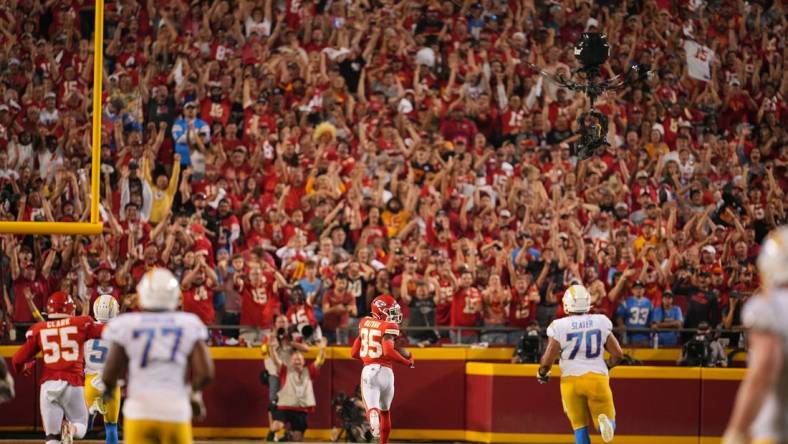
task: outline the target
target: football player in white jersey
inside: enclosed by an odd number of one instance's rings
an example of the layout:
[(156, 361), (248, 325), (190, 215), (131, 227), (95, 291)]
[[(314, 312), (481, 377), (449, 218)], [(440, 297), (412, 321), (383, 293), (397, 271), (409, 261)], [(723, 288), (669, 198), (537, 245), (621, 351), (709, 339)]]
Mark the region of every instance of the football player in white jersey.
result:
[[(576, 444), (591, 444), (588, 428), (589, 413), (604, 442), (612, 441), (615, 429), (615, 409), (609, 383), (608, 369), (615, 365), (622, 357), (623, 353), (619, 344), (612, 332), (612, 322), (606, 316), (598, 314), (588, 314), (591, 307), (591, 295), (583, 285), (572, 285), (564, 292), (563, 301), (566, 317), (554, 320), (547, 328), (548, 344), (540, 363), (537, 378), (540, 383), (548, 383), (550, 370), (556, 358), (560, 357), (561, 381), (560, 388), (564, 410), (573, 428)], [(610, 354), (610, 362), (606, 363), (604, 359), (605, 348)]]
[(785, 357), (788, 352), (788, 226), (783, 226), (772, 231), (762, 244), (757, 263), (761, 279), (762, 288), (760, 293), (745, 305), (742, 315), (743, 322), (748, 331), (748, 371), (740, 386), (729, 424), (723, 439), (723, 444), (742, 444), (750, 442), (760, 444), (788, 444), (788, 364)]
[[(105, 339), (91, 339), (84, 343), (85, 369), (85, 382), (84, 389), (86, 401), (90, 415), (88, 430), (90, 430), (96, 413), (103, 415), (107, 444), (118, 444), (118, 421), (120, 409), (120, 387), (116, 387), (112, 395), (112, 399), (105, 404), (103, 399), (104, 385), (100, 375), (106, 361), (109, 349)], [(93, 303), (93, 311), (96, 321), (103, 324), (118, 316), (120, 307), (116, 299), (110, 295), (102, 295)]]
[[(214, 368), (205, 342), (208, 337), (208, 330), (195, 314), (175, 311), (180, 302), (179, 282), (170, 271), (162, 268), (155, 268), (144, 275), (137, 287), (142, 312), (122, 314), (109, 323), (103, 334), (110, 347), (102, 378), (106, 386), (105, 396), (111, 396), (120, 378), (128, 371), (126, 400), (123, 408), (124, 418), (124, 441), (136, 444), (162, 443), (183, 444), (192, 442), (191, 420), (193, 416), (202, 417), (205, 411), (200, 390), (214, 378)], [(191, 383), (186, 379), (189, 374)]]

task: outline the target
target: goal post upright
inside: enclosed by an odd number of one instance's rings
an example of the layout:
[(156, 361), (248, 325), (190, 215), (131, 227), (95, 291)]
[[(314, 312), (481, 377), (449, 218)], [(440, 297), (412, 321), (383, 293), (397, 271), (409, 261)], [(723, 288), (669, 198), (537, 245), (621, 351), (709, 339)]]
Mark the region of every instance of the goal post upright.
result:
[(99, 206), (100, 196), (100, 171), (102, 107), (103, 59), (104, 0), (95, 0), (93, 68), (92, 127), (90, 202), (90, 217), (89, 222), (45, 222), (23, 221), (0, 221), (0, 233), (23, 234), (58, 234), (85, 235), (100, 234), (103, 229), (103, 224), (100, 219)]

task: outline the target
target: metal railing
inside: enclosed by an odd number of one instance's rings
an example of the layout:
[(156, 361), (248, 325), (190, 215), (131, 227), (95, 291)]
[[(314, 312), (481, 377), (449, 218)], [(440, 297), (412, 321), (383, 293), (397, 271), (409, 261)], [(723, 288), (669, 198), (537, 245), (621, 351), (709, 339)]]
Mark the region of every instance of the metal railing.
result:
[[(420, 346), (473, 346), (477, 347), (500, 346), (517, 346), (522, 336), (530, 332), (526, 329), (507, 326), (438, 326), (418, 327), (405, 325), (400, 328), (402, 332)], [(666, 348), (660, 341), (660, 334), (676, 334), (677, 343), (666, 347), (678, 347), (699, 333), (697, 328), (614, 328), (614, 332), (625, 347), (637, 348)], [(329, 331), (322, 330), (322, 335), (330, 339), (329, 345), (348, 345), (358, 332), (358, 326), (348, 326)], [(711, 329), (706, 332), (720, 341), (723, 348), (732, 345), (730, 339), (746, 333), (741, 329)], [(228, 337), (237, 337), (237, 333), (244, 329), (254, 328), (249, 326), (218, 324), (207, 326), (215, 338), (227, 332), (233, 332)], [(24, 336), (17, 333), (15, 338), (0, 336), (0, 345), (19, 344), (24, 342)], [(18, 323), (13, 326), (19, 332), (34, 323)], [(631, 341), (631, 337), (640, 334), (647, 336), (646, 340)], [(545, 330), (540, 328), (535, 332), (539, 336), (545, 338)], [(260, 329), (266, 333), (275, 333), (274, 329)], [(214, 345), (230, 345), (222, 342)], [(739, 339), (740, 345), (745, 342)]]

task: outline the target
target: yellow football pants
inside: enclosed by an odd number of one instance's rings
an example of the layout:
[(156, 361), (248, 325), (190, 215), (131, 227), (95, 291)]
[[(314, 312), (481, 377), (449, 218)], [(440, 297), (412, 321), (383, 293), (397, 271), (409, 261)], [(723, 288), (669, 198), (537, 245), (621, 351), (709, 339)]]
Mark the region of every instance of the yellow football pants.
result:
[(192, 431), (191, 424), (186, 422), (181, 423), (146, 420), (142, 420), (124, 419), (124, 442), (136, 444), (192, 444)]
[(570, 376), (562, 377), (560, 387), (562, 398), (563, 408), (574, 430), (588, 426), (589, 420), (589, 412), (596, 428), (598, 429), (598, 414), (604, 414), (611, 420), (615, 421), (615, 411), (612, 394), (609, 384), (609, 377), (604, 375), (588, 373), (581, 376)]
[(103, 417), (105, 423), (117, 423), (119, 416), (121, 400), (121, 391), (119, 386), (114, 391), (112, 400), (105, 404), (103, 403), (102, 396), (102, 392), (93, 385), (94, 379), (99, 375), (91, 374), (87, 374), (85, 377), (85, 383), (84, 390), (86, 403), (89, 409), (95, 402), (97, 402), (102, 412), (104, 412)]

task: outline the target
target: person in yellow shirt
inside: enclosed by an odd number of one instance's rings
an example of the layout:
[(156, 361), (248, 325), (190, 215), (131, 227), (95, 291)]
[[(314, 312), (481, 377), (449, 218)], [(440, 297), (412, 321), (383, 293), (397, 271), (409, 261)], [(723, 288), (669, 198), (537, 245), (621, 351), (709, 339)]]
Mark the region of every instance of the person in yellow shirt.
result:
[(145, 179), (153, 191), (153, 195), (149, 221), (152, 224), (157, 224), (165, 218), (171, 207), (173, 202), (174, 196), (178, 188), (180, 170), (181, 162), (180, 164), (181, 155), (176, 153), (174, 157), (171, 175), (169, 178), (164, 174), (158, 174), (154, 181), (152, 177), (151, 168), (151, 161), (149, 156), (145, 155), (143, 161), (143, 170)]
[(657, 228), (655, 222), (649, 219), (643, 222), (642, 227), (642, 234), (637, 238), (635, 240), (633, 244), (635, 250), (635, 254), (639, 254), (640, 252), (646, 245), (655, 246), (659, 245), (659, 240), (657, 236)]

